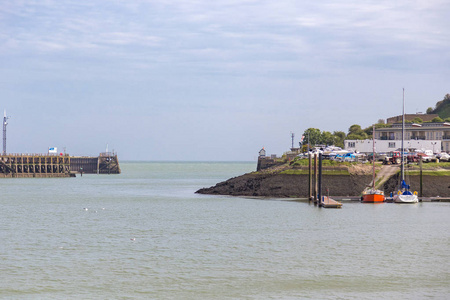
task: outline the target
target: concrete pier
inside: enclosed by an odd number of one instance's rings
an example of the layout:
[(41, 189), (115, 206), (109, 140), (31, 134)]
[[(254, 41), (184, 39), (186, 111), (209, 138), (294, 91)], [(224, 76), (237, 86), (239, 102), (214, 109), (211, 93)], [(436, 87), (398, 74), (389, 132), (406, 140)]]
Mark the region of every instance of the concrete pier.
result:
[(70, 170), (70, 156), (68, 155), (33, 154), (7, 154), (0, 156), (0, 177), (12, 177), (10, 178), (19, 177), (68, 177), (72, 176)]
[(75, 177), (75, 173), (84, 174), (120, 174), (121, 172), (117, 155), (118, 154), (108, 152), (102, 153), (97, 157), (91, 157), (71, 156), (67, 154), (62, 155), (52, 154), (12, 154), (0, 155), (0, 178), (33, 177)]
[(91, 157), (77, 156), (71, 157), (70, 166), (70, 171), (81, 174), (120, 174), (121, 172), (118, 159), (117, 154), (113, 152), (103, 152), (105, 153), (100, 153), (98, 157)]

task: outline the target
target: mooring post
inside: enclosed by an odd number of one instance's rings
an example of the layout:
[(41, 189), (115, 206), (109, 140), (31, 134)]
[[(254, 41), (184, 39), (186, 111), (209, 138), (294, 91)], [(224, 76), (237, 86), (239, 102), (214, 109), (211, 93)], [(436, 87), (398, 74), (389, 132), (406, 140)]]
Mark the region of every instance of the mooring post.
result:
[(322, 206), (322, 153), (319, 153), (319, 157), (318, 172), (318, 196), (319, 206)]
[(423, 181), (422, 164), (422, 157), (421, 155), (419, 159), (420, 171), (420, 184), (419, 195), (419, 199), (420, 203), (422, 201), (423, 193)]
[(310, 202), (312, 199), (312, 158), (311, 153), (308, 153), (309, 167), (308, 185), (308, 198)]
[(317, 154), (314, 154), (314, 203), (317, 204), (318, 190), (318, 169)]

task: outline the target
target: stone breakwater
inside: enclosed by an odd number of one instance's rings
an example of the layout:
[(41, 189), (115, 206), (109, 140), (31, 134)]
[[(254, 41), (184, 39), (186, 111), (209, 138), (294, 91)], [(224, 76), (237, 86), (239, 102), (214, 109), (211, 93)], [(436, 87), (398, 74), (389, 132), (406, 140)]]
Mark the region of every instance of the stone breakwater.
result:
[[(252, 196), (284, 198), (291, 197), (308, 198), (308, 175), (302, 174), (286, 174), (279, 170), (273, 170), (270, 172), (258, 172), (250, 173), (235, 177), (219, 183), (214, 186), (200, 189), (196, 193), (203, 194), (241, 196)], [(366, 186), (371, 183), (372, 176), (364, 172), (357, 172), (356, 174), (342, 175), (323, 175), (322, 191), (323, 195), (359, 197)], [(435, 176), (423, 175), (423, 197), (450, 197), (450, 176)], [(383, 184), (382, 188), (387, 196), (392, 192), (394, 192), (399, 181), (399, 173), (391, 177)], [(408, 180), (412, 190), (419, 191), (420, 185), (420, 180), (419, 176), (408, 176)]]

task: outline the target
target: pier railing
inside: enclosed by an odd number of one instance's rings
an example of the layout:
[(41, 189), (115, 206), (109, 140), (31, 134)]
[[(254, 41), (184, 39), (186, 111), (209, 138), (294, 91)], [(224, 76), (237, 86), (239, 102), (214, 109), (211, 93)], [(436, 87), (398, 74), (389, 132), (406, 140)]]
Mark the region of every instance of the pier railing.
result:
[(69, 154), (62, 154), (64, 155), (53, 153), (44, 153), (46, 154), (38, 153), (7, 153), (6, 155), (2, 154), (0, 154), (0, 158), (2, 156), (8, 157), (13, 156), (18, 157), (18, 156), (22, 157), (26, 156), (35, 157), (40, 157), (47, 156), (58, 157), (69, 156)]
[(115, 152), (103, 152), (98, 155), (102, 157), (108, 157), (115, 156), (118, 154)]

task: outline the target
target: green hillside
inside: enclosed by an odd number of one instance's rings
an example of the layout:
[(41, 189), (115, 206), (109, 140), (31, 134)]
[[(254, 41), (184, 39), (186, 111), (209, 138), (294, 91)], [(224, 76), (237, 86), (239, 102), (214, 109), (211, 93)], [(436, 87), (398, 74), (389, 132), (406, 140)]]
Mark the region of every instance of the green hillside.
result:
[(450, 94), (446, 94), (443, 100), (437, 102), (435, 107), (434, 109), (430, 107), (430, 108), (427, 109), (427, 113), (430, 114), (438, 114), (440, 118), (444, 119), (450, 118)]

